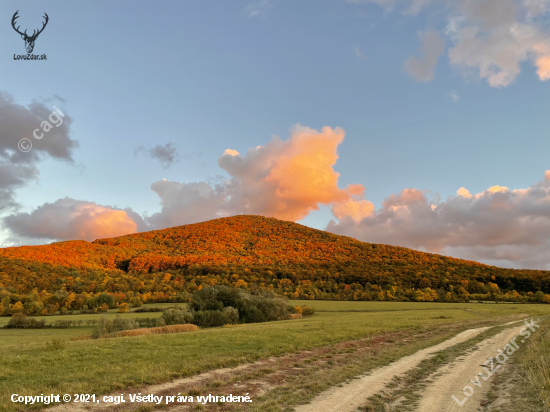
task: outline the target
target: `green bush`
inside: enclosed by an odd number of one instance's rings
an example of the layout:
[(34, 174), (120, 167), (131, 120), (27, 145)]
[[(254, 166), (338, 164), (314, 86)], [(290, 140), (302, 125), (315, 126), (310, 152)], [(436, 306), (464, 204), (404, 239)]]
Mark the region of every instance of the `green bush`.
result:
[(169, 309), (163, 312), (162, 319), (164, 319), (165, 325), (171, 325), (182, 324), (193, 323), (193, 314), (187, 310), (177, 309)]
[(202, 328), (215, 327), (219, 327), (231, 323), (230, 320), (226, 314), (219, 310), (203, 310), (194, 312), (194, 317), (193, 324), (194, 324)]
[(27, 326), (28, 322), (28, 317), (25, 315), (21, 313), (17, 313), (13, 315), (12, 315), (6, 326), (6, 328), (24, 328)]
[(66, 341), (60, 340), (55, 339), (50, 342), (46, 342), (45, 350), (50, 351), (56, 351), (60, 350), (65, 349), (66, 345)]
[(304, 317), (308, 316), (312, 316), (314, 314), (315, 310), (314, 308), (311, 308), (306, 305), (303, 305), (302, 308), (302, 316)]
[(238, 310), (233, 307), (229, 306), (223, 309), (223, 313), (226, 317), (229, 324), (237, 324), (239, 321), (239, 314)]
[(256, 295), (252, 295), (248, 292), (237, 289), (232, 289), (226, 286), (217, 286), (204, 288), (194, 293), (191, 299), (190, 306), (193, 311), (220, 311), (227, 307), (233, 307), (238, 311), (240, 323), (251, 323), (272, 321), (286, 318), (288, 311), (287, 304), (285, 300), (274, 298), (274, 294)]

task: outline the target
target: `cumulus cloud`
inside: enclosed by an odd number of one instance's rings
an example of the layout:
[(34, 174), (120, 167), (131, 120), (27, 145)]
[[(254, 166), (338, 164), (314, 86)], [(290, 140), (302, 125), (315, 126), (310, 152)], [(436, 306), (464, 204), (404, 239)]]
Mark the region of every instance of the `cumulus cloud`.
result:
[(404, 14), (410, 14), (415, 16), (418, 15), (422, 8), (423, 8), (434, 0), (412, 0), (409, 7), (404, 12)]
[(459, 97), (456, 91), (454, 90), (452, 90), (449, 94), (449, 96), (454, 103), (457, 103), (459, 99)]
[(332, 232), (352, 236), (364, 241), (397, 245), (476, 260), (488, 261), (505, 266), (540, 268), (542, 264), (549, 266), (550, 245), (550, 173), (546, 172), (545, 179), (526, 189), (511, 190), (503, 186), (494, 186), (478, 194), (471, 194), (466, 188), (460, 188), (455, 195), (443, 201), (429, 201), (424, 192), (414, 189), (407, 189), (396, 195), (392, 195), (385, 199), (380, 209), (363, 219), (358, 223), (348, 217), (336, 222), (332, 220), (326, 229)]
[(357, 57), (362, 60), (366, 60), (367, 58), (367, 56), (361, 51), (359, 47), (354, 47), (354, 51), (356, 56)]
[(161, 212), (153, 214), (145, 219), (150, 228), (159, 229), (186, 224), (194, 223), (226, 216), (223, 210), (225, 200), (222, 188), (216, 188), (205, 182), (191, 183), (182, 183), (170, 181), (166, 179), (152, 183), (151, 188), (159, 197), (161, 206)]
[(23, 238), (57, 240), (63, 240), (82, 239), (90, 241), (100, 238), (114, 237), (136, 232), (141, 218), (135, 212), (131, 217), (128, 211), (121, 210), (91, 202), (77, 200), (66, 197), (51, 203), (46, 203), (30, 213), (20, 213), (11, 215), (3, 219), (4, 226), (9, 229), (13, 236)]
[[(43, 121), (48, 121), (53, 109), (46, 106), (42, 103), (34, 101), (27, 106), (17, 104), (10, 95), (0, 92), (0, 211), (18, 207), (14, 197), (14, 191), (19, 188), (38, 178), (39, 172), (37, 165), (42, 159), (51, 158), (74, 163), (73, 150), (78, 147), (78, 142), (70, 138), (70, 128), (73, 119), (67, 114), (63, 117), (63, 123), (58, 127), (54, 127), (39, 140), (33, 137), (33, 130), (42, 128)], [(31, 140), (34, 148), (25, 153), (18, 149), (18, 142), (24, 138)]]
[[(490, 86), (498, 88), (510, 85), (520, 73), (524, 63), (530, 63), (535, 67), (538, 78), (542, 81), (550, 80), (550, 33), (548, 29), (548, 19), (550, 15), (550, 0), (449, 0), (438, 2), (443, 12), (437, 15), (446, 15), (446, 28), (440, 33), (446, 35), (449, 41), (448, 56), (449, 64), (466, 76), (472, 76), (486, 81)], [(441, 52), (442, 41), (438, 40), (435, 33), (429, 32), (431, 37), (423, 39), (421, 48), (422, 58), (411, 58), (405, 62), (406, 71), (418, 81), (430, 81), (433, 77), (433, 68)], [(403, 13), (416, 15), (427, 4), (432, 2), (428, 0), (413, 0), (400, 2), (409, 5)], [(347, 0), (354, 3), (376, 3), (387, 10), (399, 4), (396, 0)], [(430, 17), (431, 25), (434, 17)]]
[(417, 82), (427, 82), (433, 79), (435, 74), (435, 68), (439, 59), (445, 50), (445, 41), (437, 32), (431, 31), (418, 33), (421, 40), (421, 45), (420, 49), (421, 53), (421, 57), (410, 57), (404, 64), (405, 69)]
[(147, 148), (143, 146), (136, 147), (135, 154), (144, 153), (153, 158), (159, 161), (164, 168), (168, 168), (180, 160), (180, 156), (178, 153), (174, 143), (170, 142), (164, 145), (157, 145), (151, 148)]
[(273, 7), (270, 0), (258, 0), (248, 5), (243, 9), (242, 13), (250, 18), (258, 17), (264, 15), (267, 11)]
[(344, 189), (338, 187), (339, 174), (332, 168), (338, 159), (337, 148), (344, 138), (345, 133), (342, 129), (326, 127), (319, 131), (296, 125), (291, 131), (289, 139), (285, 140), (275, 137), (265, 145), (249, 149), (244, 157), (234, 149), (227, 149), (218, 160), (218, 165), (229, 174), (230, 178), (215, 185), (204, 183), (180, 183), (163, 180), (154, 183), (151, 188), (160, 197), (162, 211), (145, 219), (152, 227), (159, 228), (237, 214), (256, 214), (288, 220), (300, 220), (313, 210), (318, 210), (319, 205), (331, 205), (339, 216), (351, 216), (355, 219), (359, 219), (371, 213), (374, 208), (371, 203), (363, 199), (364, 188), (360, 185), (352, 185)]
[(15, 237), (33, 239), (50, 239), (54, 240), (77, 239), (93, 240), (97, 238), (114, 236), (146, 230), (164, 228), (238, 214), (255, 214), (289, 220), (300, 220), (321, 205), (331, 205), (336, 216), (358, 221), (374, 212), (374, 205), (364, 199), (365, 189), (362, 185), (350, 185), (346, 188), (339, 188), (338, 183), (339, 175), (333, 168), (338, 158), (337, 149), (344, 139), (344, 129), (325, 127), (320, 131), (297, 125), (291, 131), (290, 136), (286, 141), (274, 136), (266, 145), (249, 149), (244, 156), (234, 149), (227, 149), (218, 159), (219, 166), (229, 174), (229, 178), (215, 183), (198, 182), (182, 183), (164, 179), (153, 183), (150, 188), (159, 196), (161, 211), (150, 216), (142, 217), (130, 209), (122, 210), (89, 202), (65, 198), (39, 207), (30, 213), (17, 213), (4, 219), (3, 224)]
[(347, 0), (348, 3), (361, 4), (366, 4), (371, 3), (386, 7), (386, 8), (390, 9), (394, 7), (397, 1), (398, 0)]
[(383, 7), (388, 11), (390, 11), (399, 3), (408, 3), (408, 7), (404, 10), (403, 9), (403, 14), (417, 15), (421, 10), (425, 6), (435, 0), (410, 0), (405, 1), (391, 0), (347, 0), (348, 3), (361, 4), (367, 4), (369, 3), (376, 4)]

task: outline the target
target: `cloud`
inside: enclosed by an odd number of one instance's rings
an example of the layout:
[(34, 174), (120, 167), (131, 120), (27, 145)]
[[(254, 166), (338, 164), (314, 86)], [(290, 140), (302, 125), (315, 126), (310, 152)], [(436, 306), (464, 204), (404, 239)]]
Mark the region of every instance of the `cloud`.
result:
[[(526, 189), (513, 190), (501, 185), (495, 185), (480, 193), (474, 194), (462, 186), (455, 194), (444, 200), (414, 188), (406, 189), (385, 199), (378, 210), (365, 197), (365, 187), (359, 184), (339, 187), (339, 173), (333, 170), (338, 158), (338, 148), (345, 138), (344, 129), (327, 127), (318, 130), (296, 125), (285, 140), (275, 136), (266, 144), (248, 149), (245, 155), (233, 149), (226, 149), (218, 159), (218, 165), (228, 174), (214, 182), (175, 182), (164, 179), (153, 183), (150, 188), (159, 196), (161, 209), (158, 213), (142, 217), (132, 210), (100, 205), (96, 203), (66, 198), (42, 205), (30, 213), (14, 214), (3, 219), (4, 225), (15, 239), (44, 239), (53, 240), (84, 239), (89, 240), (198, 222), (225, 216), (244, 214), (260, 215), (293, 221), (300, 220), (322, 205), (330, 206), (335, 219), (326, 227), (329, 231), (370, 242), (402, 246), (505, 266), (539, 268), (550, 264), (550, 170), (545, 171), (543, 180)], [(3, 185), (16, 185), (18, 178), (29, 179), (34, 175), (21, 177), (21, 171), (12, 172), (0, 170)]]
[(138, 224), (135, 220), (140, 220), (137, 214), (130, 216), (128, 212), (107, 206), (102, 206), (92, 202), (76, 200), (67, 197), (51, 203), (46, 203), (30, 213), (22, 213), (14, 214), (3, 219), (4, 225), (15, 237), (37, 239), (60, 240), (82, 239), (90, 241), (100, 238), (113, 237), (137, 232)]
[(403, 14), (417, 15), (421, 10), (425, 6), (434, 0), (413, 0), (404, 2), (396, 0), (347, 0), (348, 3), (359, 4), (368, 4), (370, 3), (379, 5), (386, 9), (386, 11), (391, 11), (395, 7), (397, 3), (410, 3), (407, 9), (403, 10)]
[(447, 200), (435, 202), (428, 200), (425, 193), (415, 189), (407, 189), (396, 195), (392, 195), (385, 199), (380, 209), (363, 219), (359, 223), (348, 217), (336, 222), (332, 220), (326, 229), (332, 232), (354, 237), (364, 241), (402, 246), (476, 260), (488, 261), (505, 266), (540, 268), (543, 264), (550, 268), (550, 173), (546, 172), (544, 180), (527, 189), (510, 190), (502, 186), (494, 186), (480, 193), (472, 195), (466, 188), (460, 188), (455, 196), (450, 196)]
[(435, 0), (412, 0), (410, 5), (409, 8), (404, 11), (404, 15), (405, 14), (415, 15), (414, 16), (418, 15), (422, 8), (433, 1)]
[(69, 239), (79, 239), (92, 240), (96, 238), (115, 236), (138, 231), (164, 228), (238, 214), (255, 214), (289, 220), (300, 220), (321, 205), (330, 205), (339, 219), (348, 217), (358, 221), (374, 212), (374, 205), (364, 199), (365, 189), (362, 185), (350, 185), (346, 188), (339, 188), (338, 183), (339, 175), (333, 168), (338, 158), (337, 149), (344, 139), (344, 129), (325, 127), (320, 131), (297, 125), (291, 129), (290, 136), (286, 141), (274, 136), (266, 145), (249, 149), (244, 156), (234, 149), (228, 149), (218, 158), (218, 164), (231, 177), (214, 183), (199, 182), (181, 183), (164, 179), (153, 183), (150, 187), (160, 199), (161, 211), (150, 216), (142, 217), (130, 209), (122, 210), (89, 202), (65, 198), (39, 207), (30, 213), (18, 213), (3, 219), (4, 227), (10, 230), (13, 236), (21, 238), (62, 240)]
[[(70, 138), (72, 119), (67, 113), (63, 118), (63, 123), (58, 127), (54, 127), (39, 140), (33, 138), (33, 130), (41, 128), (42, 122), (47, 121), (52, 112), (53, 108), (48, 108), (42, 103), (34, 101), (27, 106), (16, 104), (11, 96), (0, 91), (0, 211), (18, 207), (14, 197), (14, 191), (18, 188), (22, 187), (34, 180), (38, 180), (39, 170), (36, 165), (44, 159), (49, 158), (74, 163), (73, 150), (78, 147), (78, 142)], [(33, 145), (32, 149), (25, 153), (18, 149), (18, 142), (24, 138), (31, 140)]]
[[(538, 78), (542, 81), (550, 80), (550, 33), (548, 29), (548, 20), (550, 13), (550, 0), (458, 0), (438, 2), (442, 12), (429, 17), (429, 25), (433, 24), (434, 16), (446, 15), (446, 28), (440, 32), (448, 37), (450, 45), (447, 53), (450, 66), (455, 68), (465, 76), (478, 78), (486, 81), (492, 87), (498, 88), (510, 85), (520, 73), (524, 63), (529, 63), (535, 67)], [(438, 39), (435, 32), (426, 32), (422, 41), (421, 51), (424, 57), (412, 57), (405, 62), (405, 69), (416, 81), (429, 81), (434, 77), (433, 68), (441, 54), (442, 40)], [(417, 15), (421, 8), (433, 1), (425, 0), (414, 0), (401, 3), (410, 5), (403, 13)], [(347, 0), (354, 3), (375, 3), (389, 10), (399, 3), (395, 0)]]
[(420, 49), (421, 53), (421, 57), (410, 57), (404, 64), (405, 69), (417, 82), (427, 82), (433, 79), (435, 74), (435, 67), (439, 59), (445, 50), (445, 41), (437, 32), (431, 31), (418, 33), (421, 40), (421, 45)]
[(258, 0), (248, 5), (243, 9), (242, 13), (248, 17), (253, 18), (265, 15), (266, 12), (273, 7), (270, 0)]
[(347, 0), (348, 3), (359, 4), (366, 4), (371, 3), (375, 4), (389, 8), (394, 8), (392, 7), (396, 4), (397, 0)]
[(326, 127), (319, 131), (297, 125), (293, 127), (288, 141), (275, 137), (264, 146), (260, 146), (248, 150), (245, 156), (234, 150), (228, 148), (218, 160), (218, 165), (229, 174), (230, 178), (215, 185), (208, 184), (204, 182), (192, 183), (182, 183), (163, 180), (154, 183), (151, 187), (161, 200), (162, 211), (145, 219), (152, 227), (159, 228), (189, 223), (237, 214), (254, 214), (279, 218), (286, 220), (300, 220), (321, 205), (333, 205), (339, 216), (352, 216), (356, 219), (367, 216), (375, 207), (361, 197), (365, 189), (360, 185), (352, 185), (345, 189), (338, 188), (339, 174), (332, 169), (338, 158), (337, 148), (344, 138), (345, 133), (342, 129)]
[(367, 58), (367, 56), (363, 54), (359, 47), (354, 47), (354, 51), (356, 56), (360, 59), (362, 60), (366, 60)]
[(449, 94), (449, 96), (455, 104), (456, 103), (457, 103), (459, 99), (459, 97), (456, 91), (454, 90), (452, 90)]
[(166, 179), (152, 183), (151, 188), (160, 198), (161, 212), (156, 213), (144, 219), (151, 229), (159, 229), (193, 223), (218, 218), (224, 216), (223, 208), (225, 200), (222, 188), (218, 189), (204, 182), (192, 183), (182, 183), (170, 181)]
[(460, 0), (447, 28), (447, 33), (455, 42), (448, 52), (450, 64), (456, 67), (466, 75), (474, 75), (486, 80), (490, 86), (498, 88), (510, 85), (521, 72), (522, 63), (530, 62), (536, 67), (539, 79), (543, 81), (550, 79), (550, 34), (545, 29), (541, 17), (550, 11), (548, 1), (534, 0)]
[(161, 164), (164, 168), (168, 168), (180, 160), (180, 156), (178, 153), (174, 143), (170, 142), (164, 145), (157, 145), (151, 148), (146, 148), (143, 146), (136, 147), (135, 154), (141, 153), (145, 153), (152, 158), (159, 160)]

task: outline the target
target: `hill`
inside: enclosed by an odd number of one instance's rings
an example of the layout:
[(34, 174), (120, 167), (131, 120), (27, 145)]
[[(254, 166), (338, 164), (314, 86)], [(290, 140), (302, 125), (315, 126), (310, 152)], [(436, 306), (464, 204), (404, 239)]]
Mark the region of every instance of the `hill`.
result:
[[(235, 216), (201, 223), (89, 242), (81, 241), (58, 242), (50, 245), (17, 247), (0, 249), (0, 300), (7, 297), (28, 304), (34, 299), (71, 309), (79, 309), (85, 305), (92, 308), (100, 293), (112, 294), (115, 303), (125, 301), (186, 301), (189, 292), (208, 285), (221, 284), (244, 288), (253, 292), (270, 291), (293, 298), (359, 300), (438, 300), (457, 301), (471, 299), (494, 299), (524, 301), (542, 301), (550, 291), (550, 271), (504, 269), (473, 262), (393, 246), (372, 244), (310, 228), (291, 222), (257, 216)], [(74, 295), (68, 306), (66, 299)]]

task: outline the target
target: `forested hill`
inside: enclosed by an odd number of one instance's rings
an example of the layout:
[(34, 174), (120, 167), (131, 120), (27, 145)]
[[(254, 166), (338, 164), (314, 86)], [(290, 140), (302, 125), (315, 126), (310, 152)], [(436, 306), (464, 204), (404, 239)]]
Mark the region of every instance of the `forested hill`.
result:
[(504, 269), (473, 262), (386, 245), (371, 244), (313, 229), (291, 222), (256, 216), (236, 216), (201, 223), (89, 242), (81, 241), (60, 242), (49, 245), (0, 249), (0, 293), (27, 294), (33, 291), (53, 293), (60, 290), (76, 294), (119, 293), (141, 296), (142, 300), (161, 299), (184, 299), (187, 293), (205, 285), (225, 284), (255, 291), (268, 290), (290, 297), (316, 299), (397, 300), (464, 300), (483, 295), (490, 298), (540, 300), (550, 292), (550, 271)]

